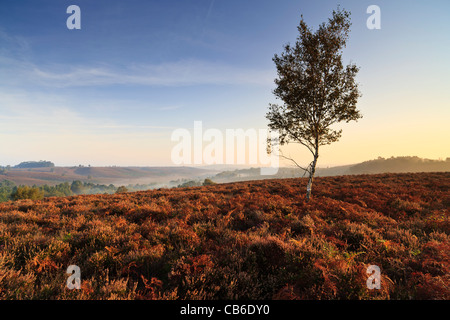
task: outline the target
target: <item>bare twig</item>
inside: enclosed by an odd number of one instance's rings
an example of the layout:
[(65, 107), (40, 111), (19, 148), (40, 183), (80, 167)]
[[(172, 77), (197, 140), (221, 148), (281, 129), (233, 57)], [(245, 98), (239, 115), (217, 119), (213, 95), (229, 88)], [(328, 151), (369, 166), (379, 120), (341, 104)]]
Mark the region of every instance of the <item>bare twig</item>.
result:
[(293, 158), (285, 156), (282, 152), (280, 149), (280, 154), (276, 156), (278, 156), (284, 158), (284, 159), (292, 161), (296, 166), (304, 171), (303, 177), (306, 173), (306, 172), (310, 173), (310, 169), (309, 168), (311, 167), (312, 163), (309, 164), (307, 168), (305, 168), (299, 165)]

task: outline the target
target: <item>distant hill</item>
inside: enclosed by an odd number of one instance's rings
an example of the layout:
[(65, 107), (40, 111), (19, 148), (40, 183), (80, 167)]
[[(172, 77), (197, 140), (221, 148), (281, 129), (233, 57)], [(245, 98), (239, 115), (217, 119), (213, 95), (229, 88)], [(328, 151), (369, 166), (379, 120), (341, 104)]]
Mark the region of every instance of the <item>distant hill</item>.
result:
[(365, 173), (369, 174), (374, 173), (393, 173), (416, 172), (441, 172), (450, 171), (450, 157), (445, 160), (437, 160), (423, 159), (416, 156), (412, 157), (402, 157), (380, 158), (373, 160), (367, 161), (351, 166), (348, 172), (351, 174), (358, 174)]
[[(316, 168), (316, 176), (338, 176), (343, 175), (366, 174), (394, 173), (437, 172), (450, 172), (450, 158), (443, 160), (437, 160), (423, 159), (415, 156), (413, 157), (401, 157), (381, 158), (351, 165), (338, 166), (329, 168)], [(231, 171), (224, 171), (211, 178), (213, 181), (222, 183), (227, 182), (281, 178), (295, 178), (304, 176), (303, 171), (295, 167), (288, 168), (284, 167), (279, 169), (277, 174), (273, 176), (261, 176), (259, 168), (239, 169)]]
[[(90, 182), (98, 184), (113, 184), (117, 186), (132, 184), (152, 184), (156, 187), (173, 187), (185, 184), (191, 181), (202, 182), (206, 177), (217, 183), (221, 183), (254, 180), (292, 178), (302, 177), (305, 173), (296, 167), (285, 167), (279, 168), (278, 173), (272, 176), (260, 176), (260, 168), (244, 168), (237, 166), (175, 167), (87, 167), (83, 166), (69, 167), (55, 167), (53, 163), (48, 161), (33, 162), (29, 160), (14, 167), (0, 169), (0, 181), (5, 180), (11, 181), (18, 185), (51, 185), (78, 180), (84, 182)], [(392, 157), (387, 159), (381, 158), (351, 165), (338, 166), (329, 168), (317, 168), (316, 173), (317, 177), (363, 174), (419, 172), (450, 172), (450, 158), (443, 160), (432, 160), (415, 157)]]
[(16, 168), (40, 168), (55, 167), (55, 164), (49, 161), (26, 161), (28, 162), (23, 162), (13, 167)]

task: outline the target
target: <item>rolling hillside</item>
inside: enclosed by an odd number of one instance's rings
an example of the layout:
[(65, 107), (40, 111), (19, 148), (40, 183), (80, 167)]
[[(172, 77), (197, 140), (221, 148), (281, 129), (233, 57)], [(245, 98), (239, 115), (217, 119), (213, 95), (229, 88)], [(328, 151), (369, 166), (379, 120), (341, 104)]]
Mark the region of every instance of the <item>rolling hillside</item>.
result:
[[(116, 186), (134, 184), (154, 184), (158, 187), (175, 187), (188, 180), (200, 181), (206, 178), (211, 178), (214, 182), (223, 183), (252, 180), (290, 178), (302, 177), (303, 173), (299, 168), (281, 167), (275, 176), (260, 176), (260, 168), (242, 168), (242, 166), (212, 165), (214, 166), (194, 167), (87, 167), (82, 166), (76, 167), (61, 167), (23, 168), (18, 166), (7, 169), (0, 169), (0, 181), (5, 180), (11, 181), (18, 185), (54, 185), (65, 182), (71, 182), (76, 180), (98, 184), (112, 184)], [(381, 158), (356, 164), (326, 168), (317, 168), (315, 176), (334, 176), (343, 175), (413, 172), (450, 172), (450, 158), (443, 160), (432, 160), (415, 157), (392, 157), (387, 159)]]
[(13, 182), (18, 185), (52, 185), (64, 182), (71, 182), (76, 180), (101, 184), (127, 185), (130, 184), (145, 184), (156, 183), (167, 184), (170, 180), (185, 179), (200, 179), (217, 173), (217, 171), (191, 167), (54, 167), (50, 168), (30, 168), (26, 169), (20, 168), (12, 168), (0, 173), (0, 180), (8, 180)]
[[(450, 221), (449, 217), (450, 195), (450, 173), (440, 173), (393, 174), (322, 177), (315, 179), (312, 200), (306, 204), (304, 193), (307, 179), (279, 179), (242, 182), (190, 188), (165, 189), (110, 195), (86, 195), (62, 198), (49, 198), (39, 201), (24, 200), (0, 204), (0, 299), (406, 299), (450, 299)], [(78, 265), (81, 271), (81, 290), (66, 289), (66, 270), (69, 265)], [(378, 265), (381, 270), (381, 289), (367, 288), (368, 265)]]
[[(326, 168), (320, 166), (316, 170), (316, 176), (324, 177), (329, 176), (369, 174), (394, 173), (434, 172), (450, 172), (450, 158), (443, 160), (433, 160), (416, 157), (401, 157), (381, 158), (356, 164), (339, 166)], [(260, 169), (256, 168), (231, 170), (218, 173), (212, 179), (216, 182), (228, 182), (265, 179), (282, 178), (290, 178), (301, 177), (305, 174), (302, 170), (295, 167), (286, 168), (282, 167), (275, 176), (264, 176), (260, 175)]]

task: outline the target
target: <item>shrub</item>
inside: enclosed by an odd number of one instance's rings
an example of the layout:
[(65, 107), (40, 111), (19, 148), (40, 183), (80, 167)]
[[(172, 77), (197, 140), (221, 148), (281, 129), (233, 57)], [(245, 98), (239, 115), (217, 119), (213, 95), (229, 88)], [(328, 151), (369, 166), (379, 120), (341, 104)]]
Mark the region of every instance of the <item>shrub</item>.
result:
[(117, 194), (120, 193), (124, 193), (128, 192), (128, 190), (125, 186), (121, 186), (119, 187), (118, 187), (115, 193)]
[(18, 200), (25, 199), (36, 200), (40, 200), (44, 198), (44, 192), (39, 189), (40, 188), (25, 186), (20, 186), (15, 189), (11, 195), (12, 199), (16, 201)]

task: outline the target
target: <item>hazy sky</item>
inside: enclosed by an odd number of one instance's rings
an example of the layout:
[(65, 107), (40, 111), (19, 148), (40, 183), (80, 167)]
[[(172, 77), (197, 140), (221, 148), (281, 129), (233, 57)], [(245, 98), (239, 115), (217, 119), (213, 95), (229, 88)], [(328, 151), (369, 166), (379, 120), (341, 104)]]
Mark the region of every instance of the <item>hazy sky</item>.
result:
[[(202, 121), (204, 129), (267, 128), (266, 112), (269, 104), (278, 102), (272, 94), (276, 72), (272, 58), (275, 53), (280, 53), (284, 44), (295, 42), (300, 14), (313, 29), (329, 18), (338, 5), (352, 13), (351, 33), (344, 55), (345, 63), (354, 62), (361, 68), (357, 78), (363, 96), (357, 105), (365, 118), (343, 125), (343, 135), (340, 141), (321, 149), (318, 167), (354, 163), (382, 156), (417, 156), (434, 159), (449, 157), (450, 121), (450, 44), (449, 1), (376, 1), (198, 0), (187, 1), (87, 0), (54, 0), (22, 1), (0, 1), (0, 165), (13, 164), (29, 160), (51, 160), (57, 165), (171, 165), (171, 150), (176, 143), (170, 140), (171, 134), (177, 128), (193, 129), (194, 121)], [(367, 6), (377, 4), (381, 10), (381, 30), (369, 30), (366, 26)], [(68, 30), (66, 9), (71, 3), (81, 7), (81, 30)], [(290, 149), (289, 153), (303, 163), (311, 161), (307, 151)]]

